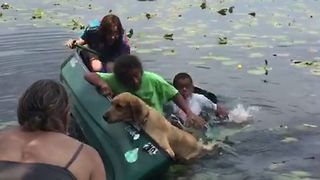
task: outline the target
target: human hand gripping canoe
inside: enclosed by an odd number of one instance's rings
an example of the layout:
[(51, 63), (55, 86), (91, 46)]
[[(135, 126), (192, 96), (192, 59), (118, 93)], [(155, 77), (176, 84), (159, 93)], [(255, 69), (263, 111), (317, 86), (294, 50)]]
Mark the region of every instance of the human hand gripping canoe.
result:
[(101, 84), (97, 86), (98, 91), (101, 95), (105, 97), (110, 101), (112, 100), (112, 98), (114, 95), (110, 87), (104, 83), (102, 84)]

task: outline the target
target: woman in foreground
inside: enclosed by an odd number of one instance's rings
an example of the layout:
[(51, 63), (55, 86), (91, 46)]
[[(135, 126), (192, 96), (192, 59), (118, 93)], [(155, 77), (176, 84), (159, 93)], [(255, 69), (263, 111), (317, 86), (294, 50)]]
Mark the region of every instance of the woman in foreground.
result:
[(53, 180), (59, 179), (60, 180), (100, 180), (106, 178), (104, 167), (101, 159), (96, 150), (66, 135), (67, 131), (67, 126), (70, 114), (69, 109), (68, 96), (63, 86), (52, 80), (39, 80), (30, 86), (20, 98), (17, 111), (18, 120), (20, 126), (0, 132), (0, 179), (13, 180), (36, 180), (40, 179)]

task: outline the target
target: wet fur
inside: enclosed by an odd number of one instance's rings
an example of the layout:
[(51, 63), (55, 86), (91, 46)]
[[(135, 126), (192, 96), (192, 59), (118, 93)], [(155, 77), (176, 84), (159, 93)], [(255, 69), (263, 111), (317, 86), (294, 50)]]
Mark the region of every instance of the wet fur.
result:
[(174, 126), (168, 121), (164, 117), (161, 113), (150, 107), (137, 97), (129, 93), (123, 93), (113, 98), (111, 108), (105, 113), (104, 117), (108, 123), (113, 123), (123, 121), (133, 121), (139, 124), (144, 131), (150, 135), (171, 157), (182, 162), (188, 162), (192, 160), (196, 159), (205, 154), (209, 151), (213, 150), (213, 145), (205, 145), (200, 143), (190, 134)]

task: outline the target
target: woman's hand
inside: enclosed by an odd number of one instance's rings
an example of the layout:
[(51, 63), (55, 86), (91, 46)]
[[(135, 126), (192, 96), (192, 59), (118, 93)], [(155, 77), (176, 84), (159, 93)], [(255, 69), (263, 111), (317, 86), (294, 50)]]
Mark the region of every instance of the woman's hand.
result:
[(67, 46), (72, 49), (74, 49), (76, 47), (77, 41), (78, 40), (70, 39), (66, 42), (66, 46)]

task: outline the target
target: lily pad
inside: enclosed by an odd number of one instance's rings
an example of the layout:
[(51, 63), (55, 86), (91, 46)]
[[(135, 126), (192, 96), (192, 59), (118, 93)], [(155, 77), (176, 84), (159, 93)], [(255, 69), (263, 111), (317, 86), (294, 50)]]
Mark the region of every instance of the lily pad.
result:
[(301, 60), (292, 60), (292, 65), (299, 67), (315, 67), (313, 68), (319, 67), (320, 69), (320, 63), (319, 61), (315, 61)]
[(45, 14), (43, 10), (41, 9), (37, 9), (33, 11), (32, 19), (39, 19), (43, 18), (44, 14)]
[(221, 56), (214, 56), (210, 54), (208, 56), (204, 56), (200, 57), (200, 59), (205, 60), (212, 60), (223, 61), (227, 61), (232, 59), (227, 57)]
[(261, 53), (252, 53), (248, 56), (251, 58), (260, 58), (265, 56)]
[(301, 178), (308, 177), (312, 175), (308, 172), (304, 171), (291, 171), (291, 174), (295, 176), (297, 176)]
[(282, 140), (280, 141), (286, 143), (296, 142), (299, 140), (297, 138), (291, 137), (287, 137)]
[(137, 49), (136, 52), (140, 54), (147, 54), (152, 52), (152, 49)]
[(310, 70), (313, 75), (315, 75), (320, 76), (320, 68), (318, 69), (312, 69)]
[(248, 70), (247, 72), (250, 74), (257, 75), (265, 75), (266, 73), (267, 72), (272, 70), (272, 68), (268, 67), (259, 67), (257, 68)]
[(176, 55), (176, 51), (173, 49), (169, 50), (167, 50), (162, 53), (164, 56), (171, 56)]
[(317, 128), (318, 126), (310, 124), (305, 124), (307, 123), (303, 124), (304, 126), (312, 128)]

